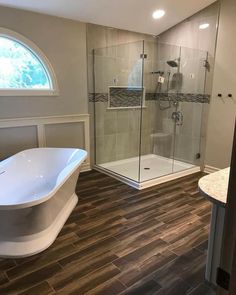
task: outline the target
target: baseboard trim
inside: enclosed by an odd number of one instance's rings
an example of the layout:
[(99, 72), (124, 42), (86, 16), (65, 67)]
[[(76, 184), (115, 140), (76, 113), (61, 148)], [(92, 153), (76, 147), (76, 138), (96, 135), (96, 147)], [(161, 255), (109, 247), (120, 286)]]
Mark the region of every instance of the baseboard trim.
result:
[(83, 165), (82, 163), (81, 170), (82, 174), (84, 172), (91, 171), (91, 167), (90, 163), (84, 163)]
[(205, 164), (204, 171), (204, 172), (209, 174), (212, 173), (219, 171), (221, 169), (212, 166), (206, 165)]

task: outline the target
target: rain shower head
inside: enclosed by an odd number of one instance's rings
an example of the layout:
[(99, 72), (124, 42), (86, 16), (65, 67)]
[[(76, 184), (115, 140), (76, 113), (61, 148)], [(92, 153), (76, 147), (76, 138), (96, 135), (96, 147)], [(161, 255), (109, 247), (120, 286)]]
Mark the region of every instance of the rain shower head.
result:
[(167, 64), (171, 67), (178, 67), (179, 65), (179, 60), (177, 59), (175, 60), (171, 60), (167, 61)]

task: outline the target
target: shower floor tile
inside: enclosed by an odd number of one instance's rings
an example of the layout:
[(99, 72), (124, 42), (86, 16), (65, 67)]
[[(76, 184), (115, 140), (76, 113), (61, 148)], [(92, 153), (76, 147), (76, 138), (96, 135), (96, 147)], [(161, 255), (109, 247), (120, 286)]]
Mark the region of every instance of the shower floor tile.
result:
[[(173, 173), (183, 171), (195, 167), (194, 165), (171, 159), (163, 157), (153, 154), (148, 154), (150, 155), (145, 155), (141, 157), (140, 174), (140, 180), (141, 182), (149, 180), (156, 178)], [(101, 164), (99, 166), (106, 169), (123, 176), (133, 180), (138, 181), (139, 175), (139, 157), (132, 158)]]

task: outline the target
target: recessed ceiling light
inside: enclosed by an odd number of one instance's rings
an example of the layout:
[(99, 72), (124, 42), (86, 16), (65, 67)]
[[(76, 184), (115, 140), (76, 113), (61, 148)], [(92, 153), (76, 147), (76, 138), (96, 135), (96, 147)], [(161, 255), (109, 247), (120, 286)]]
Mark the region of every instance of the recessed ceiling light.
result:
[(207, 29), (209, 27), (209, 23), (204, 23), (200, 25), (199, 24), (199, 29), (204, 30), (202, 29)]
[(165, 15), (165, 11), (163, 10), (157, 10), (153, 12), (152, 16), (154, 19), (158, 19), (164, 16)]

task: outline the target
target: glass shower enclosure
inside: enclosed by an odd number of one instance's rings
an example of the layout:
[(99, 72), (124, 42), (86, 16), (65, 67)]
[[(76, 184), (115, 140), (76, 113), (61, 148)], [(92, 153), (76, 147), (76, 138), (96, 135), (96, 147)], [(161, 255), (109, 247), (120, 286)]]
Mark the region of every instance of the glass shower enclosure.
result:
[(202, 138), (202, 116), (204, 105), (209, 102), (209, 95), (205, 94), (206, 77), (209, 66), (208, 53), (204, 51), (155, 42), (141, 41), (98, 49), (93, 49), (93, 89), (95, 156), (95, 169), (113, 176), (130, 185), (140, 189), (201, 170), (200, 169)]

